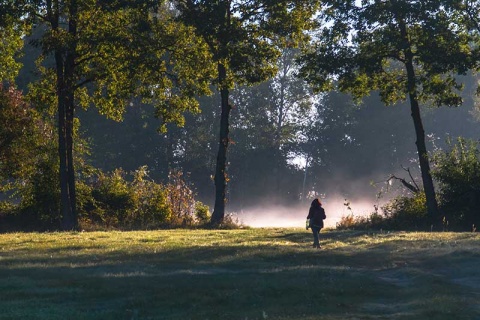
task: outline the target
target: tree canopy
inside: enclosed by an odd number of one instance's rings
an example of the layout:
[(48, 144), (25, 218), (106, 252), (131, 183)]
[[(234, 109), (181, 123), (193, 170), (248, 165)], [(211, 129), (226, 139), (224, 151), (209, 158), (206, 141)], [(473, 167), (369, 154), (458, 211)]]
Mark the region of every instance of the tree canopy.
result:
[[(166, 122), (171, 121), (182, 122), (182, 113), (187, 110), (197, 110), (198, 105), (194, 97), (209, 92), (208, 65), (202, 63), (205, 59), (202, 41), (195, 41), (194, 34), (185, 27), (171, 19), (171, 13), (160, 9), (158, 4), (143, 2), (121, 3), (105, 1), (75, 0), (67, 2), (56, 0), (40, 2), (24, 1), (17, 6), (11, 6), (1, 12), (6, 17), (13, 17), (3, 30), (16, 30), (14, 26), (29, 23), (41, 32), (39, 37), (31, 41), (42, 50), (37, 64), (42, 78), (30, 86), (30, 95), (37, 106), (55, 107), (58, 118), (58, 142), (60, 165), (60, 180), (64, 229), (76, 228), (75, 197), (75, 173), (73, 157), (75, 107), (94, 106), (109, 117), (120, 119), (125, 106), (137, 96), (157, 106), (157, 114)], [(19, 66), (13, 65), (11, 73)], [(9, 46), (11, 52), (15, 46)]]
[(212, 217), (212, 223), (217, 225), (223, 220), (225, 213), (226, 189), (228, 179), (227, 168), (227, 151), (229, 143), (229, 121), (231, 106), (229, 99), (229, 91), (236, 84), (251, 84), (258, 83), (274, 76), (276, 69), (275, 63), (280, 53), (280, 47), (291, 45), (300, 39), (304, 39), (304, 31), (312, 27), (310, 17), (316, 12), (317, 2), (309, 0), (255, 1), (234, 1), (230, 0), (212, 1), (176, 0), (175, 4), (181, 20), (195, 28), (197, 34), (201, 36), (208, 45), (214, 61), (217, 65), (217, 75), (216, 83), (221, 96), (221, 109), (219, 143), (215, 173), (216, 200)]
[[(66, 0), (0, 0), (0, 175), (3, 190), (16, 186), (20, 191), (0, 193), (0, 215), (7, 196), (11, 204), (40, 219), (65, 230), (77, 229), (79, 212), (89, 219), (120, 222), (132, 210), (136, 210), (135, 224), (158, 209), (164, 213), (157, 216), (164, 222), (174, 216), (165, 200), (188, 192), (188, 221), (195, 207), (192, 188), (175, 194), (173, 185), (165, 188), (147, 180), (185, 175), (195, 181), (203, 199), (211, 200), (212, 179), (215, 188), (212, 225), (220, 225), (224, 219), (227, 199), (235, 210), (266, 197), (284, 204), (327, 189), (346, 193), (355, 183), (337, 183), (344, 178), (363, 177), (399, 167), (415, 155), (423, 183), (424, 194), (416, 198), (416, 210), (425, 210), (421, 201), (425, 200), (432, 222), (438, 222), (444, 199), (436, 195), (430, 168), (431, 150), (446, 131), (476, 133), (468, 109), (449, 112), (419, 106), (472, 106), (479, 78), (473, 72), (480, 68), (479, 2), (470, 0), (346, 0), (217, 1), (177, 0), (170, 1)], [(86, 165), (90, 139), (83, 139), (87, 132), (92, 135), (94, 157), (89, 158), (95, 166), (114, 173), (104, 173)], [(128, 184), (129, 171), (143, 172), (137, 183)], [(151, 208), (142, 212), (142, 199), (152, 196)], [(404, 119), (410, 111), (415, 131)], [(379, 109), (382, 104), (399, 104), (385, 111)], [(408, 147), (406, 142), (414, 139), (417, 147)], [(453, 129), (453, 119), (464, 121)], [(201, 206), (203, 220), (210, 217)], [(121, 121), (126, 120), (116, 126), (109, 120)], [(122, 202), (127, 207), (115, 212)], [(108, 119), (98, 120), (98, 113)]]
[(388, 105), (409, 99), (416, 135), (416, 143), (429, 214), (433, 218), (438, 216), (438, 210), (425, 142), (425, 135), (419, 109), (419, 103), (430, 103), (436, 106), (458, 106), (463, 102), (460, 93), (462, 86), (458, 81), (457, 75), (464, 75), (477, 64), (478, 47), (472, 47), (474, 40), (459, 15), (457, 1), (392, 1), (329, 1), (318, 17), (327, 24), (319, 33), (316, 41), (310, 52), (306, 53), (302, 59), (302, 75), (319, 90), (329, 90), (335, 85), (342, 91), (350, 92), (358, 99), (377, 89), (383, 101)]

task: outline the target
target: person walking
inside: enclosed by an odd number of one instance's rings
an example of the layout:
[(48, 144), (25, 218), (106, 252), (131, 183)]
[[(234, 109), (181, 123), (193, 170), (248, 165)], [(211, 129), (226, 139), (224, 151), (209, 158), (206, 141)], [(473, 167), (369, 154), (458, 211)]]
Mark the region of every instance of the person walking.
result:
[(323, 220), (327, 218), (326, 217), (325, 211), (319, 199), (317, 198), (312, 201), (307, 218), (306, 228), (307, 230), (310, 228), (312, 229), (314, 241), (313, 246), (315, 248), (320, 248), (319, 239), (319, 234), (321, 230), (324, 226)]

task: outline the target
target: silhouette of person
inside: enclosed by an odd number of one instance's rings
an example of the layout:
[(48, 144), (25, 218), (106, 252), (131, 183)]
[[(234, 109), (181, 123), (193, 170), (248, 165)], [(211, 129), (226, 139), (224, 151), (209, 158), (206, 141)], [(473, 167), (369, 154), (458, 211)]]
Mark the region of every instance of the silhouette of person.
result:
[(307, 223), (306, 227), (307, 231), (310, 227), (312, 229), (314, 241), (313, 246), (315, 248), (320, 248), (319, 239), (319, 234), (321, 230), (324, 226), (323, 220), (327, 218), (326, 217), (325, 211), (319, 199), (317, 198), (312, 201), (307, 218)]

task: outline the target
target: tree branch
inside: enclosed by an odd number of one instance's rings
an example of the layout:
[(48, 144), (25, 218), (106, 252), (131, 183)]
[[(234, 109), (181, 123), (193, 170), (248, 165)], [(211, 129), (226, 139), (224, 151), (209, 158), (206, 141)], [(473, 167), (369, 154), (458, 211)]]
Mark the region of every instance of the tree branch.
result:
[(413, 193), (416, 194), (420, 192), (420, 191), (416, 183), (412, 184), (406, 181), (405, 179), (394, 176), (396, 175), (391, 175), (387, 181), (388, 182), (393, 179), (398, 180), (402, 183), (404, 187), (405, 187)]
[(416, 184), (415, 180), (412, 175), (410, 169), (408, 168), (403, 167), (403, 165), (401, 166), (402, 168), (403, 169), (408, 172), (410, 178), (417, 190), (420, 190), (419, 186)]

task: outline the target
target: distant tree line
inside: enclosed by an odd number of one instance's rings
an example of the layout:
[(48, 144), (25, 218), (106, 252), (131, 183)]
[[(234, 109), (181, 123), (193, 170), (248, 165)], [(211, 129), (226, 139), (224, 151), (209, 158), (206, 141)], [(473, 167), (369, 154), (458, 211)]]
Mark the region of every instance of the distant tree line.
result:
[[(438, 119), (419, 106), (466, 106), (468, 111), (455, 110), (464, 119), (473, 119), (477, 72), (480, 60), (478, 20), (480, 5), (477, 1), (397, 1), (376, 2), (295, 0), (269, 1), (140, 1), (80, 0), (16, 1), (2, 0), (0, 6), (0, 74), (1, 78), (0, 217), (12, 226), (34, 229), (123, 228), (149, 228), (192, 225), (222, 226), (228, 218), (226, 205), (237, 211), (266, 199), (279, 204), (290, 204), (327, 190), (326, 183), (337, 184), (337, 192), (344, 192), (349, 179), (390, 171), (413, 159), (421, 177), (419, 211), (425, 210), (425, 225), (443, 226), (447, 220), (462, 228), (480, 223), (474, 199), (461, 206), (453, 198), (477, 199), (474, 183), (453, 168), (475, 168), (478, 151), (466, 139), (437, 150), (428, 149), (430, 133), (423, 127)], [(390, 216), (407, 211), (398, 198), (383, 211)], [(478, 134), (477, 125), (460, 126), (467, 136)], [(397, 107), (407, 103), (414, 125), (412, 130), (407, 115)], [(416, 150), (411, 150), (407, 136), (415, 140)], [(383, 104), (397, 104), (393, 110), (379, 107)], [(442, 125), (434, 133), (443, 139)], [(211, 214), (205, 203), (213, 203)], [(352, 159), (359, 151), (363, 156)]]

